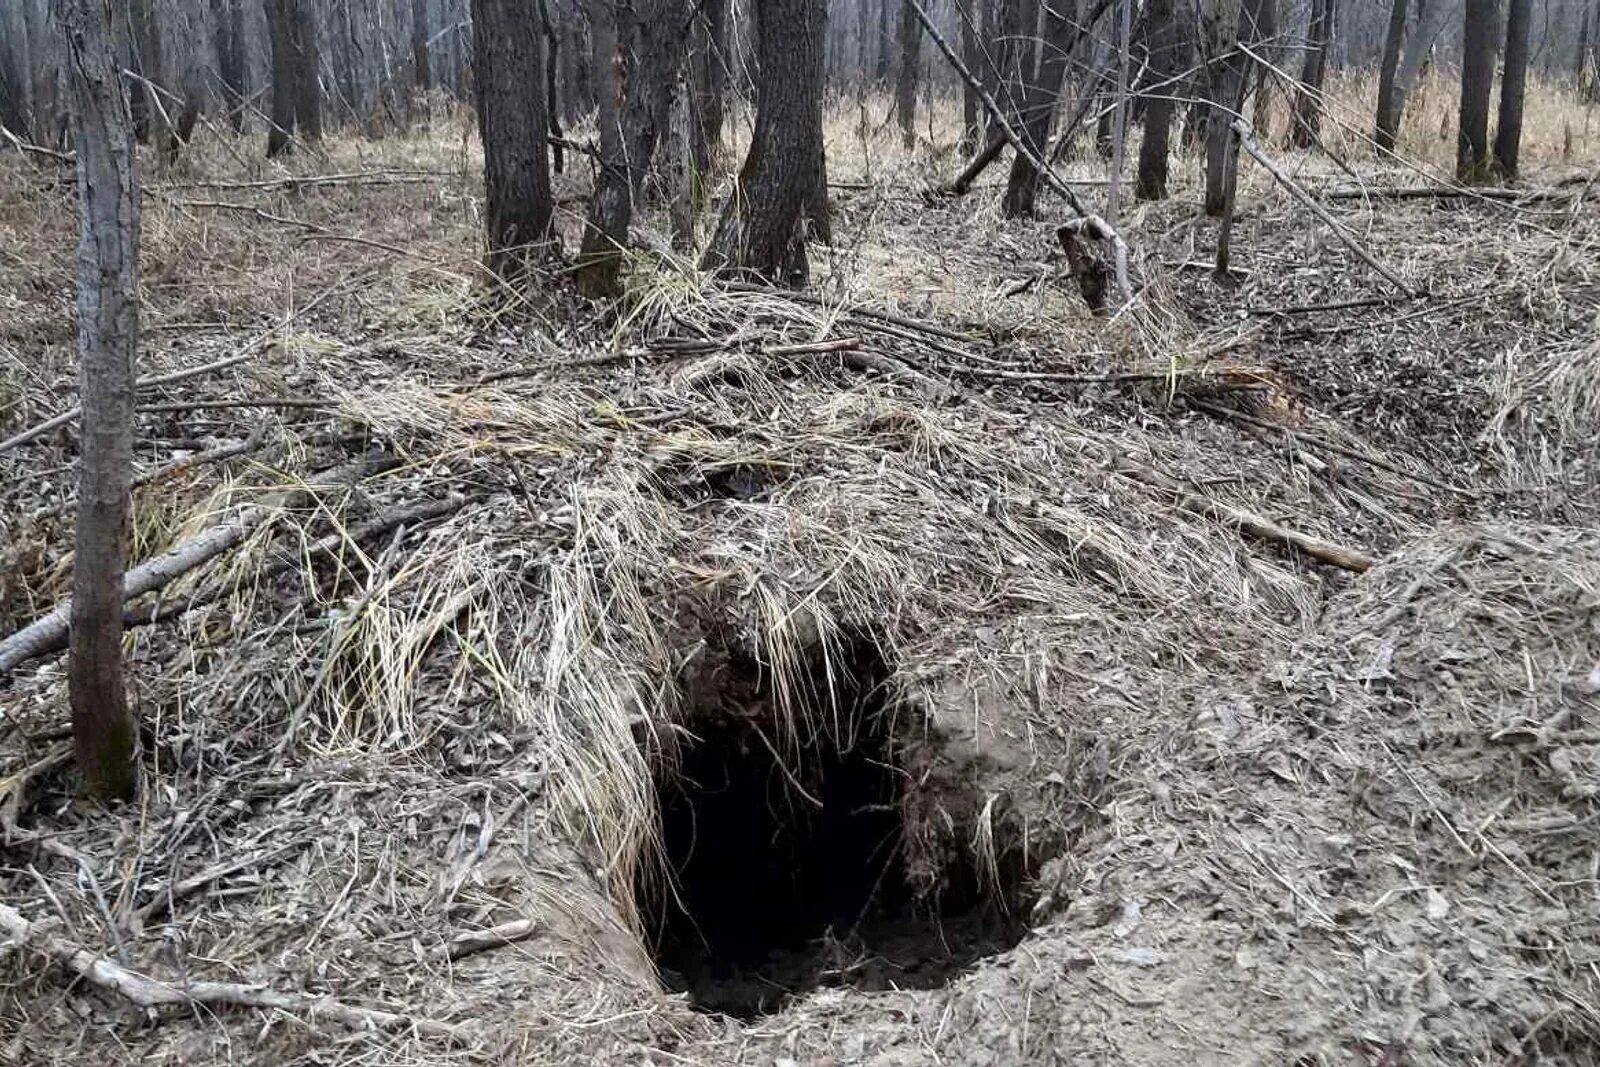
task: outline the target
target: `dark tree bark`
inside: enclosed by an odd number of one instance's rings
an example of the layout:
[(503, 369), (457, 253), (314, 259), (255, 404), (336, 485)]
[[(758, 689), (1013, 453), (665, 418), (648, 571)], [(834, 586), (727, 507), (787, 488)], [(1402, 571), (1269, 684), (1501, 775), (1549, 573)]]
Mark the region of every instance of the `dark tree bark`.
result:
[(246, 66), (242, 0), (212, 0), (212, 9), (218, 65), (217, 74), (222, 87), (222, 98), (227, 111), (227, 120), (235, 133), (242, 133), (245, 115)]
[(1517, 177), (1527, 70), (1529, 57), (1529, 36), (1531, 13), (1531, 0), (1510, 0), (1506, 20), (1506, 40), (1494, 153), (1497, 169), (1507, 180)]
[(1231, 130), (1233, 116), (1242, 101), (1246, 69), (1243, 58), (1236, 51), (1242, 33), (1240, 0), (1218, 0), (1208, 19), (1209, 60), (1207, 67), (1206, 167), (1205, 172), (1204, 209), (1208, 216), (1221, 216), (1225, 208), (1227, 171), (1231, 156), (1236, 157), (1238, 149)]
[(297, 9), (296, 16), (292, 23), (292, 53), (294, 61), (296, 127), (300, 137), (307, 142), (320, 140), (322, 133), (321, 94), (319, 79), (319, 42), (315, 0), (293, 0)]
[(297, 20), (298, 0), (264, 0), (268, 28), (272, 84), (269, 117), (270, 123), (266, 151), (267, 158), (272, 158), (288, 148), (296, 126), (297, 106), (297, 73), (293, 25)]
[(892, 48), (890, 22), (890, 11), (893, 0), (878, 0), (879, 21), (878, 25), (876, 61), (874, 71), (874, 81), (877, 86), (887, 86), (889, 77), (890, 59)]
[(898, 51), (898, 64), (895, 94), (895, 111), (903, 145), (909, 148), (915, 144), (915, 113), (921, 37), (921, 25), (911, 5), (903, 0), (900, 5)]
[(1313, 12), (1300, 80), (1294, 103), (1291, 142), (1295, 148), (1309, 148), (1318, 142), (1322, 114), (1322, 94), (1327, 64), (1327, 54), (1333, 15), (1333, 0), (1314, 0)]
[(134, 82), (129, 88), (130, 106), (135, 136), (140, 144), (148, 143), (152, 133), (159, 133), (163, 145), (169, 133), (163, 120), (164, 107), (150, 86), (161, 83), (164, 77), (161, 33), (154, 20), (151, 0), (128, 0), (125, 10), (131, 32), (131, 69), (144, 80)]
[(756, 0), (759, 79), (755, 125), (751, 146), (702, 264), (703, 269), (746, 275), (798, 288), (810, 279), (806, 245), (807, 227), (826, 238), (826, 183), (822, 127), (823, 45), (826, 21), (826, 0)]
[(121, 667), (123, 583), (129, 540), (138, 302), (139, 200), (130, 135), (131, 118), (114, 58), (104, 0), (56, 0), (56, 17), (65, 37), (81, 213), (77, 268), (77, 348), (83, 417), (70, 631), (69, 691), (76, 756), (90, 796), (106, 800), (130, 797), (136, 786), (136, 727), (124, 687)]
[(1135, 198), (1141, 200), (1158, 200), (1167, 198), (1169, 138), (1178, 87), (1170, 82), (1181, 72), (1185, 61), (1184, 50), (1181, 45), (1182, 32), (1176, 21), (1173, 0), (1146, 0), (1145, 15), (1150, 83), (1158, 88), (1147, 96), (1143, 118), (1143, 131), (1137, 167)]
[(430, 30), (426, 0), (411, 0), (411, 30), (410, 39), (413, 89), (419, 94), (426, 94), (433, 89), (432, 67), (429, 46)]
[[(1071, 0), (1042, 0), (1043, 36), (1039, 42), (1039, 64), (1024, 93), (1023, 121), (1020, 133), (1035, 155), (1042, 158), (1056, 109), (1068, 62), (1068, 51), (1072, 44), (1074, 11)], [(1008, 218), (1029, 217), (1033, 214), (1040, 177), (1038, 170), (1024, 154), (1016, 154), (1014, 158), (1006, 189), (1002, 199), (1002, 212)]]
[(1463, 48), (1459, 117), (1457, 179), (1467, 183), (1483, 182), (1488, 176), (1488, 126), (1489, 104), (1494, 68), (1494, 0), (1466, 0), (1464, 7)]
[[(591, 0), (591, 23), (596, 41), (596, 70), (609, 66), (601, 75), (601, 167), (583, 239), (578, 279), (587, 296), (612, 297), (620, 292), (620, 270), (635, 201), (640, 196), (657, 149), (666, 132), (684, 50), (689, 10), (682, 0)], [(614, 87), (607, 88), (604, 78), (614, 78)]]
[[(980, 117), (983, 113), (976, 88), (963, 80), (963, 128), (958, 150), (964, 155), (969, 155), (976, 150), (981, 138), (981, 128)], [(959, 27), (963, 61), (971, 72), (978, 73), (984, 69), (975, 26), (972, 5), (957, 0), (956, 11)]]
[(1383, 53), (1380, 65), (1374, 142), (1382, 150), (1392, 151), (1395, 147), (1401, 115), (1396, 105), (1396, 78), (1405, 36), (1408, 0), (1392, 0)]
[(690, 71), (690, 148), (693, 182), (697, 204), (702, 198), (705, 179), (712, 171), (721, 141), (726, 87), (728, 0), (700, 0), (692, 29)]
[(565, 154), (560, 116), (561, 110), (558, 94), (557, 67), (560, 55), (559, 36), (551, 13), (549, 0), (540, 0), (540, 13), (542, 30), (547, 48), (544, 63), (546, 82), (546, 109), (551, 141), (551, 162), (554, 173), (561, 174), (564, 170)]
[(547, 155), (547, 125), (542, 51), (535, 0), (472, 0), (473, 72), (480, 136), (484, 150), (485, 208), (489, 270), (501, 278), (514, 279), (524, 274), (531, 260), (543, 254), (550, 240), (553, 211)]

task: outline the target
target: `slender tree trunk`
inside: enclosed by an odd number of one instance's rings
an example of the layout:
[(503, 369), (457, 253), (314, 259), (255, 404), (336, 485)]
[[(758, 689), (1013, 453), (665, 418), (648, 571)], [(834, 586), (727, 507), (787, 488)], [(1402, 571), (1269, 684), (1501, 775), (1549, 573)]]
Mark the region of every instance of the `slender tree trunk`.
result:
[[(969, 155), (976, 151), (981, 135), (980, 117), (983, 113), (976, 88), (963, 80), (963, 128), (958, 150), (962, 155)], [(975, 16), (970, 2), (956, 1), (956, 15), (959, 25), (963, 61), (969, 70), (977, 74), (984, 69), (976, 31), (973, 24)]]
[(227, 112), (227, 120), (235, 133), (241, 133), (244, 125), (246, 72), (242, 0), (212, 0), (211, 8), (222, 100)]
[(536, 0), (471, 0), (474, 47), (473, 71), (480, 135), (484, 150), (485, 202), (489, 270), (503, 278), (517, 278), (525, 272), (531, 259), (542, 254), (550, 241), (553, 212), (547, 155), (547, 125), (542, 51)]
[(65, 35), (81, 214), (77, 267), (77, 348), (83, 415), (70, 637), (69, 690), (76, 755), (90, 795), (103, 800), (131, 797), (136, 785), (136, 726), (123, 683), (121, 663), (123, 582), (129, 539), (138, 301), (139, 198), (130, 136), (131, 118), (114, 58), (104, 0), (57, 0), (56, 18)]
[(908, 148), (915, 144), (915, 114), (921, 35), (921, 26), (913, 8), (905, 0), (901, 0), (900, 8), (898, 60), (895, 97), (896, 116), (901, 133), (902, 144)]
[(696, 213), (703, 200), (705, 181), (711, 173), (721, 143), (726, 85), (728, 0), (701, 0), (692, 34), (690, 135), (692, 176)]
[(135, 134), (139, 143), (147, 143), (153, 131), (164, 145), (170, 134), (162, 118), (165, 106), (150, 86), (163, 84), (164, 74), (161, 33), (154, 20), (151, 0), (127, 0), (125, 11), (132, 33), (132, 69), (145, 81), (136, 81), (129, 90)]
[[(544, 61), (546, 81), (546, 110), (551, 140), (551, 162), (554, 173), (561, 174), (565, 168), (565, 152), (560, 114), (561, 110), (558, 94), (557, 68), (560, 56), (559, 38), (548, 0), (540, 0), (540, 12), (542, 31), (547, 48)], [(568, 94), (573, 91), (569, 83)]]
[(1237, 145), (1231, 131), (1232, 114), (1241, 99), (1246, 70), (1242, 57), (1236, 52), (1240, 31), (1240, 0), (1218, 0), (1208, 30), (1210, 52), (1206, 138), (1206, 162), (1204, 208), (1207, 215), (1220, 216), (1225, 208), (1226, 178), (1229, 155), (1237, 155)]
[(294, 0), (297, 11), (291, 26), (295, 86), (294, 93), (296, 126), (300, 137), (308, 142), (320, 140), (322, 133), (321, 94), (319, 79), (319, 42), (315, 0)]
[[(1039, 44), (1040, 62), (1024, 93), (1024, 113), (1020, 133), (1036, 156), (1043, 157), (1068, 63), (1068, 50), (1072, 43), (1075, 12), (1071, 0), (1042, 0), (1044, 32)], [(1040, 178), (1038, 170), (1026, 156), (1019, 154), (1014, 157), (1006, 189), (1002, 199), (1002, 213), (1009, 218), (1032, 217)]]
[(433, 87), (432, 67), (429, 46), (430, 28), (426, 0), (411, 0), (411, 25), (410, 42), (412, 57), (412, 80), (414, 90), (420, 94), (429, 93)]
[(272, 83), (269, 119), (270, 123), (266, 151), (267, 158), (273, 158), (288, 148), (295, 129), (297, 87), (292, 25), (296, 18), (297, 0), (264, 0), (269, 34), (270, 60)]
[(819, 211), (825, 211), (825, 164), (822, 135), (823, 45), (826, 22), (826, 0), (756, 0), (758, 49), (760, 77), (752, 145), (703, 261), (703, 268), (742, 274), (796, 287), (805, 286), (809, 277), (806, 241), (808, 224), (815, 229)]
[(1308, 43), (1295, 100), (1291, 141), (1295, 148), (1309, 148), (1317, 143), (1322, 113), (1322, 98), (1332, 17), (1333, 0), (1314, 0), (1313, 15), (1310, 26)]
[[(602, 102), (602, 164), (584, 235), (579, 280), (584, 291), (592, 297), (612, 297), (620, 293), (620, 270), (635, 201), (640, 197), (656, 151), (666, 133), (682, 60), (689, 12), (682, 0), (592, 0), (590, 21), (595, 33), (597, 69), (609, 60), (616, 87), (602, 90), (620, 110), (620, 124)], [(613, 137), (609, 129), (620, 125), (620, 134)]]
[(1146, 0), (1145, 16), (1149, 47), (1150, 81), (1158, 87), (1146, 100), (1134, 198), (1141, 200), (1158, 200), (1167, 198), (1169, 142), (1170, 129), (1178, 86), (1169, 83), (1181, 72), (1184, 60), (1180, 43), (1181, 31), (1176, 23), (1173, 0)]
[(1529, 57), (1529, 36), (1531, 13), (1531, 0), (1510, 0), (1506, 20), (1506, 42), (1494, 153), (1498, 170), (1508, 180), (1517, 178), (1527, 70)]
[[(890, 13), (892, 0), (878, 0), (879, 17), (877, 39), (877, 48), (874, 78), (876, 86), (881, 87), (888, 85), (890, 58), (892, 48), (890, 22)], [(863, 3), (871, 0), (862, 0)]]
[(1392, 0), (1383, 54), (1380, 63), (1375, 132), (1375, 143), (1381, 150), (1394, 151), (1397, 139), (1400, 117), (1396, 104), (1396, 77), (1405, 38), (1408, 0)]
[(1464, 8), (1463, 52), (1459, 114), (1457, 178), (1465, 183), (1478, 183), (1487, 178), (1489, 156), (1488, 135), (1489, 102), (1492, 85), (1495, 46), (1492, 31), (1494, 23), (1494, 0), (1466, 0)]

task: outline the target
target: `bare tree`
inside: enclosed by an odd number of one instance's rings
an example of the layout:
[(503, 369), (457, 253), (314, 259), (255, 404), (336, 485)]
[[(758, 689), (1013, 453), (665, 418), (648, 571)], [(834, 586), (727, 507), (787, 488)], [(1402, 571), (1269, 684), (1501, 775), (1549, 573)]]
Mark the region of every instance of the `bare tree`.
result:
[(895, 92), (895, 111), (903, 143), (907, 148), (915, 145), (915, 115), (921, 36), (921, 27), (914, 10), (905, 0), (901, 0), (900, 11), (898, 49), (898, 62)]
[(1383, 53), (1380, 64), (1374, 141), (1380, 149), (1392, 151), (1396, 143), (1400, 117), (1396, 102), (1396, 77), (1405, 35), (1408, 0), (1392, 0)]
[(1466, 0), (1464, 7), (1463, 45), (1457, 162), (1457, 176), (1459, 180), (1470, 183), (1483, 181), (1488, 175), (1488, 128), (1489, 104), (1494, 68), (1494, 44), (1493, 29), (1495, 21), (1494, 0)]
[(472, 0), (474, 52), (473, 71), (479, 128), (484, 154), (485, 204), (489, 270), (504, 278), (517, 278), (550, 241), (553, 212), (547, 153), (547, 125), (543, 60), (536, 0)]
[(688, 12), (683, 0), (590, 0), (590, 11), (596, 51), (594, 62), (600, 80), (601, 166), (584, 234), (578, 278), (581, 286), (590, 297), (617, 296), (620, 284), (620, 268), (636, 198), (640, 196), (658, 145), (665, 137), (684, 53)]
[(707, 177), (712, 171), (717, 151), (721, 143), (726, 85), (728, 0), (702, 0), (697, 4), (691, 32), (689, 85), (690, 101), (690, 155), (692, 194), (697, 214), (704, 197)]
[[(1068, 62), (1068, 53), (1072, 43), (1075, 13), (1071, 0), (1040, 0), (1044, 32), (1038, 43), (1038, 64), (1025, 63), (1026, 69), (1036, 71), (1028, 80), (1023, 93), (1023, 138), (1035, 156), (1042, 156), (1050, 131)], [(1027, 155), (1019, 152), (1015, 156), (1002, 202), (1002, 211), (1007, 218), (1032, 216), (1040, 178), (1039, 172)]]
[(1150, 82), (1156, 87), (1146, 97), (1135, 191), (1136, 200), (1164, 200), (1168, 194), (1167, 187), (1170, 127), (1175, 107), (1176, 86), (1170, 83), (1179, 75), (1186, 60), (1182, 31), (1176, 20), (1173, 0), (1146, 0), (1145, 17)]
[(1494, 153), (1496, 167), (1506, 179), (1515, 179), (1518, 169), (1527, 71), (1529, 58), (1529, 37), (1531, 13), (1531, 0), (1509, 0), (1506, 22), (1506, 39)]
[(755, 125), (751, 147), (703, 260), (703, 269), (737, 273), (798, 287), (808, 282), (807, 231), (825, 231), (826, 178), (822, 131), (823, 43), (826, 20), (826, 0), (755, 0), (759, 77)]
[(318, 41), (313, 0), (265, 0), (271, 59), (272, 91), (267, 156), (272, 157), (287, 149), (294, 134), (307, 141), (319, 140), (322, 132), (320, 87), (318, 80)]
[[(969, 155), (977, 149), (981, 136), (981, 120), (982, 110), (978, 95), (978, 87), (963, 81), (963, 125), (959, 149), (962, 154)], [(955, 7), (959, 27), (963, 61), (971, 71), (977, 72), (984, 69), (979, 48), (977, 28), (974, 24), (976, 17), (972, 4), (956, 0)]]
[(81, 209), (77, 270), (77, 349), (83, 414), (70, 633), (69, 690), (76, 755), (90, 795), (107, 800), (131, 796), (136, 784), (136, 728), (122, 678), (123, 577), (128, 553), (138, 310), (139, 201), (130, 131), (133, 122), (113, 57), (112, 36), (104, 0), (57, 0), (55, 14), (65, 39), (70, 77), (69, 96)]
[(130, 105), (135, 136), (139, 143), (147, 143), (153, 131), (166, 135), (165, 110), (152, 87), (164, 81), (162, 37), (154, 18), (151, 0), (128, 0), (124, 10), (130, 35), (130, 66), (138, 77), (129, 89)]
[(1308, 148), (1317, 143), (1322, 115), (1322, 96), (1327, 64), (1327, 55), (1333, 18), (1334, 0), (1314, 0), (1313, 10), (1303, 64), (1294, 102), (1291, 142), (1297, 148)]
[(217, 75), (228, 121), (235, 132), (242, 132), (245, 118), (246, 64), (246, 45), (242, 0), (211, 0), (213, 24), (217, 57)]

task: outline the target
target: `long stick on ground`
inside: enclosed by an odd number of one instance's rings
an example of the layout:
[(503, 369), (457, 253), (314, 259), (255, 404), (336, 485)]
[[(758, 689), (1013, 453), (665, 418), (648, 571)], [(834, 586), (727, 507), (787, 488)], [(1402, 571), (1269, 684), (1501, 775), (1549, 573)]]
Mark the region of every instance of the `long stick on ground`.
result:
[(1057, 193), (1063, 196), (1071, 210), (1084, 220), (1083, 228), (1112, 247), (1117, 279), (1122, 302), (1132, 302), (1133, 293), (1127, 270), (1128, 248), (1120, 233), (1100, 216), (1088, 211), (1076, 193), (1055, 172), (1052, 166), (1028, 145), (981, 82), (966, 66), (936, 26), (919, 0), (906, 0), (923, 25), (926, 31), (954, 69), (975, 92), (990, 117), (994, 121), (1013, 150), (1027, 160)]
[[(124, 601), (159, 588), (237, 545), (268, 518), (315, 487), (348, 485), (395, 463), (391, 457), (369, 457), (319, 476), (315, 483), (278, 493), (268, 502), (243, 509), (230, 518), (129, 571), (124, 578)], [(0, 674), (7, 673), (26, 661), (66, 646), (72, 599), (66, 598), (44, 616), (0, 642)]]
[(412, 1030), (467, 1043), (469, 1034), (457, 1026), (391, 1012), (347, 1005), (327, 996), (281, 992), (257, 986), (222, 982), (198, 981), (175, 985), (142, 975), (66, 939), (42, 930), (9, 905), (0, 904), (0, 929), (97, 986), (120, 995), (139, 1006), (152, 1009), (165, 1006), (228, 1005), (286, 1011), (303, 1017), (328, 1019), (358, 1029)]
[(1117, 472), (1131, 479), (1166, 490), (1174, 494), (1186, 510), (1233, 525), (1243, 532), (1257, 538), (1289, 546), (1315, 560), (1356, 573), (1363, 573), (1377, 564), (1377, 559), (1363, 552), (1289, 529), (1253, 513), (1215, 500), (1188, 489), (1179, 482), (1150, 468), (1124, 461), (1116, 468)]
[(1232, 127), (1238, 135), (1245, 151), (1299, 201), (1330, 227), (1341, 242), (1374, 270), (1407, 296), (1415, 296), (1414, 291), (1396, 275), (1380, 263), (1357, 242), (1332, 215), (1280, 169), (1255, 140), (1250, 124), (1241, 118), (1233, 120)]

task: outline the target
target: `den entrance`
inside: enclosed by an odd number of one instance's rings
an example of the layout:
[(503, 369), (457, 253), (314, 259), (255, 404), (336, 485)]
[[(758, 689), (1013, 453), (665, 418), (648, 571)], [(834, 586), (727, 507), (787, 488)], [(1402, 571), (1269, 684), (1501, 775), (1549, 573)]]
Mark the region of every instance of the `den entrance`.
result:
[(1021, 865), (1005, 861), (998, 890), (981, 888), (974, 862), (961, 856), (941, 861), (931, 878), (926, 857), (917, 862), (922, 879), (908, 876), (907, 792), (916, 788), (903, 764), (916, 724), (910, 711), (887, 698), (889, 669), (875, 641), (855, 636), (827, 663), (819, 652), (799, 681), (804, 713), (781, 722), (769, 675), (749, 658), (730, 654), (699, 693), (677, 766), (658, 783), (662, 837), (674, 885), (641, 885), (647, 932), (663, 982), (673, 992), (687, 992), (695, 1007), (746, 1017), (777, 1010), (789, 996), (825, 984), (867, 989), (937, 987), (979, 959), (1015, 945), (1025, 932)]

